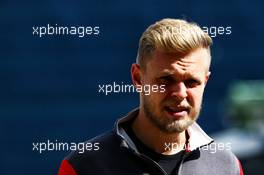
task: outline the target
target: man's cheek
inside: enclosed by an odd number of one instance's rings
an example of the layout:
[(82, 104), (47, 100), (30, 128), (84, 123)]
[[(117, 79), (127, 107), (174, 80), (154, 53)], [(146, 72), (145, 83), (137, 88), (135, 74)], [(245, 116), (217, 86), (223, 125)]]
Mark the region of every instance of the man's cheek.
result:
[(149, 102), (151, 103), (154, 109), (151, 110), (155, 110), (155, 108), (158, 109), (160, 108), (160, 102), (159, 98), (156, 93), (150, 93), (150, 95), (146, 95), (149, 97), (147, 97)]
[(191, 103), (189, 104), (191, 105), (193, 109), (196, 114), (199, 113), (199, 112), (201, 108), (202, 100), (202, 96), (194, 96)]
[(188, 95), (187, 99), (189, 103), (189, 105), (193, 106), (194, 107), (199, 106), (201, 104), (202, 98), (202, 94), (200, 90), (193, 90), (195, 91), (191, 91)]

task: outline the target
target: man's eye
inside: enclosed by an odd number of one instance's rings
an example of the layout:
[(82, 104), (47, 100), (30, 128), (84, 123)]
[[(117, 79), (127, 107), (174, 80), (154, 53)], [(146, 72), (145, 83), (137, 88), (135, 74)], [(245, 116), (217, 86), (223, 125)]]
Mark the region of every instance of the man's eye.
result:
[(162, 77), (159, 79), (159, 83), (162, 84), (167, 85), (174, 82), (174, 79), (173, 78), (169, 76), (164, 76), (166, 77)]
[(185, 85), (188, 87), (195, 87), (201, 84), (200, 81), (194, 79), (190, 79), (185, 81)]

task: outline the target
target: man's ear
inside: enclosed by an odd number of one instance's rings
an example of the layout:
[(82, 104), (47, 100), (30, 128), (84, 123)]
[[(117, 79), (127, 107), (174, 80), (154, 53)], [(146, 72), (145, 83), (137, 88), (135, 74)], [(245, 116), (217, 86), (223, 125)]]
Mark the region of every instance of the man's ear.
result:
[(208, 81), (211, 74), (211, 72), (209, 70), (206, 74), (205, 80), (205, 84), (207, 84)]
[(137, 85), (141, 85), (142, 84), (141, 81), (141, 73), (140, 66), (139, 64), (133, 63), (131, 67), (131, 73), (132, 81), (135, 86)]

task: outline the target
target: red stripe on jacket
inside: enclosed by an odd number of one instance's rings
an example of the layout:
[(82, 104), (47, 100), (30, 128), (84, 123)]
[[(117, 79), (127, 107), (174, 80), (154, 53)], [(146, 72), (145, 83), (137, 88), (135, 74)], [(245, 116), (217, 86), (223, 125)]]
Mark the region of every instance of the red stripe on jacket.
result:
[(243, 171), (242, 166), (239, 160), (237, 158), (238, 162), (240, 171), (240, 175), (244, 175)]
[(76, 172), (67, 160), (63, 160), (60, 167), (58, 175), (77, 175), (77, 174)]

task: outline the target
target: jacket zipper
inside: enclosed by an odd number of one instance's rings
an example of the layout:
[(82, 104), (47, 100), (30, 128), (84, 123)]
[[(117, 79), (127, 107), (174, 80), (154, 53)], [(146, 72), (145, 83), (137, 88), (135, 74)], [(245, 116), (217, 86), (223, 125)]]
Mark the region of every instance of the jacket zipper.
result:
[(177, 175), (181, 175), (182, 166), (184, 161), (189, 154), (185, 152), (181, 160), (180, 165), (178, 170)]
[(141, 154), (139, 154), (139, 158), (140, 156), (141, 158), (146, 160), (147, 161), (151, 162), (153, 164), (161, 171), (163, 175), (168, 175), (162, 167), (157, 163), (146, 156), (145, 156)]
[(168, 175), (162, 167), (157, 163), (146, 156), (142, 154), (138, 153), (133, 150), (128, 149), (130, 152), (131, 150), (131, 153), (148, 162), (152, 164), (154, 164), (154, 166), (158, 168), (163, 175)]

